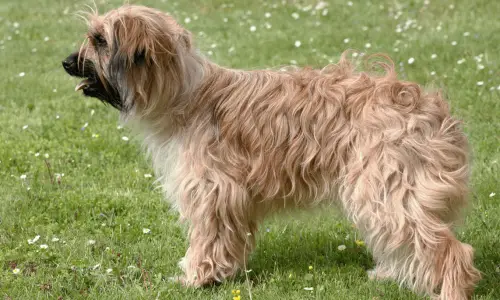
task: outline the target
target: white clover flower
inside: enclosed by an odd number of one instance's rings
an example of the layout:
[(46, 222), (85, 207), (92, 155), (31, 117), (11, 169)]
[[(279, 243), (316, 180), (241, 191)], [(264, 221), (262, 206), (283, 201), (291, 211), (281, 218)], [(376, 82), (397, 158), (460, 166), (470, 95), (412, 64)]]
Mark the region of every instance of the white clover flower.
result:
[(28, 244), (33, 244), (37, 242), (39, 240), (40, 236), (41, 235), (36, 235), (33, 239), (29, 239), (28, 242)]
[(298, 47), (297, 48), (301, 46), (301, 41), (297, 40), (298, 41), (295, 41), (294, 45), (296, 46), (294, 47)]
[(339, 251), (344, 251), (346, 248), (346, 246), (344, 245), (340, 245), (337, 247)]
[(124, 141), (129, 141), (129, 138), (127, 136), (123, 136), (121, 139)]
[(46, 244), (41, 244), (40, 247), (42, 249), (47, 249), (48, 247), (48, 245)]
[(143, 228), (142, 230), (143, 234), (148, 234), (152, 231), (148, 228)]
[(254, 25), (250, 26), (250, 30), (251, 32), (255, 32), (256, 31), (256, 27), (257, 26)]
[(20, 274), (20, 269), (18, 268), (14, 268), (12, 271), (13, 274), (16, 275)]
[(408, 64), (413, 64), (415, 60), (412, 56), (411, 58), (408, 59)]

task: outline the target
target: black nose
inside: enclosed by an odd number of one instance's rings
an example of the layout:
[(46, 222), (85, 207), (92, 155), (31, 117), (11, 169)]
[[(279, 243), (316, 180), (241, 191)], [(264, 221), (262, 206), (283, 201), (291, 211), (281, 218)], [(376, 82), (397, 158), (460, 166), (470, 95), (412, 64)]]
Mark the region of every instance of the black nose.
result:
[(62, 65), (66, 72), (71, 75), (74, 76), (78, 75), (79, 72), (78, 67), (78, 60), (79, 56), (78, 52), (76, 52), (69, 55), (69, 56), (62, 61)]
[(66, 59), (62, 61), (63, 68), (68, 71), (74, 66), (74, 61)]

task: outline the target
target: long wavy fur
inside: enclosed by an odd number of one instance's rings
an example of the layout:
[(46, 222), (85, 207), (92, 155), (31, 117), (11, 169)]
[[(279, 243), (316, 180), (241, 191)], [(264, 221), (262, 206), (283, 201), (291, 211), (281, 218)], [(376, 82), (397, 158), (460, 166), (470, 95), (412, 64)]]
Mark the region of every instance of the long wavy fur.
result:
[[(186, 285), (201, 286), (232, 276), (243, 264), (253, 245), (259, 221), (271, 213), (290, 208), (307, 208), (323, 203), (338, 203), (363, 234), (377, 264), (370, 274), (371, 278), (391, 278), (413, 289), (440, 299), (469, 299), (481, 274), (473, 267), (473, 248), (456, 240), (452, 230), (468, 200), (469, 152), (466, 139), (459, 122), (451, 116), (448, 106), (439, 93), (426, 92), (416, 83), (399, 81), (390, 58), (376, 59), (385, 71), (381, 74), (358, 72), (343, 54), (339, 62), (321, 69), (243, 71), (221, 67), (202, 57), (192, 45), (191, 35), (166, 14), (146, 7), (126, 6), (102, 16), (95, 16), (91, 26), (104, 26), (112, 52), (120, 59), (100, 60), (100, 73), (117, 86), (128, 109), (123, 112), (123, 117), (138, 124), (145, 133), (145, 144), (152, 158), (158, 179), (182, 217), (189, 225), (189, 245), (184, 262)], [(138, 63), (133, 61), (138, 52), (145, 59)]]

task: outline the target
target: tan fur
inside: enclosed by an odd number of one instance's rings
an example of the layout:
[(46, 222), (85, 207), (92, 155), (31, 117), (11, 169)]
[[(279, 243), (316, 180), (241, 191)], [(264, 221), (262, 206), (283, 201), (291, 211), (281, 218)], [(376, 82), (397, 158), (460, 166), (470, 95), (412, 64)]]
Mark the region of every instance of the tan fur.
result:
[[(139, 6), (125, 6), (101, 16), (90, 16), (90, 32), (102, 31), (108, 41), (108, 51), (85, 45), (81, 54), (96, 64), (99, 74), (117, 87), (127, 108), (122, 113), (124, 118), (138, 124), (145, 134), (145, 143), (151, 155), (158, 179), (183, 219), (189, 223), (189, 246), (185, 259), (185, 283), (194, 286), (209, 284), (231, 276), (244, 265), (246, 255), (252, 250), (258, 223), (269, 214), (285, 208), (307, 208), (322, 203), (338, 203), (363, 234), (377, 264), (371, 276), (375, 278), (392, 278), (418, 292), (442, 299), (469, 299), (480, 274), (474, 267), (472, 248), (455, 239), (452, 229), (467, 201), (469, 171), (467, 142), (458, 121), (451, 117), (448, 106), (439, 93), (426, 92), (416, 84), (398, 80), (391, 62), (383, 64), (385, 74), (379, 75), (356, 71), (344, 55), (338, 63), (319, 70), (307, 69), (287, 71), (246, 71), (223, 68), (205, 59), (193, 48), (190, 34), (165, 13)], [(133, 62), (137, 53), (145, 55), (142, 63)], [(110, 61), (111, 52), (115, 52), (122, 60)]]

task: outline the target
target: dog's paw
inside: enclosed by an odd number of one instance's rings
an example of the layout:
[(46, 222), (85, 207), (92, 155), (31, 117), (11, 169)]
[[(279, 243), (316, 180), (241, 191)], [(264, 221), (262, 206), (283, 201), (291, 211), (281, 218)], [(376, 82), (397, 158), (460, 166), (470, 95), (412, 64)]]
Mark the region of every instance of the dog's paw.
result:
[(388, 278), (391, 277), (380, 269), (381, 268), (376, 267), (376, 268), (368, 270), (367, 269), (367, 273), (369, 280), (383, 280)]
[(178, 266), (181, 270), (185, 272), (187, 268), (187, 261), (186, 257), (182, 257), (178, 263)]
[(183, 286), (187, 286), (188, 285), (186, 280), (184, 276), (171, 276), (170, 278), (169, 276), (167, 280), (172, 283), (179, 284)]

